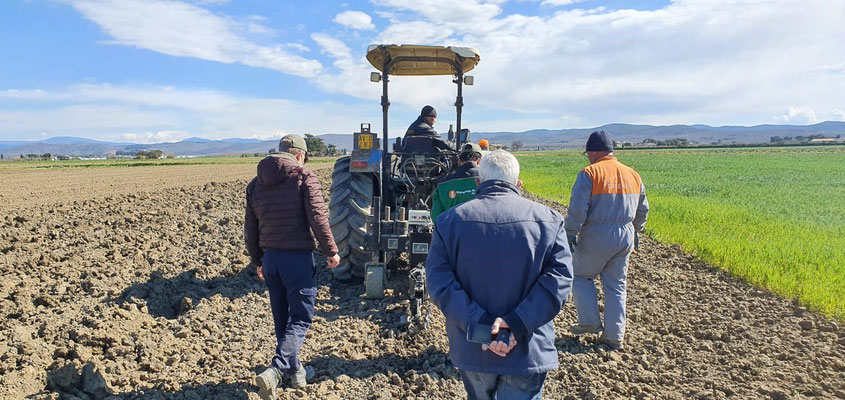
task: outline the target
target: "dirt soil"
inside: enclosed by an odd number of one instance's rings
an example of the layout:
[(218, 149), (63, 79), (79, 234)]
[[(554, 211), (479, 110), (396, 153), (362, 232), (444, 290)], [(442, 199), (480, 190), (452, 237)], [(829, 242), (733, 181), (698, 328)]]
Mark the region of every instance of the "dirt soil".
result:
[[(275, 347), (269, 303), (264, 286), (248, 263), (242, 240), (243, 192), (254, 168), (232, 171), (230, 166), (217, 166), (219, 173), (210, 173), (207, 166), (98, 169), (87, 173), (94, 183), (76, 196), (63, 196), (43, 182), (56, 182), (61, 175), (27, 180), (24, 188), (16, 177), (0, 177), (0, 192), (6, 194), (0, 212), (0, 399), (258, 399), (252, 376), (267, 365)], [(607, 398), (677, 398), (845, 398), (845, 330), (834, 322), (760, 289), (756, 289), (674, 248), (645, 238), (630, 263), (628, 297), (629, 325), (625, 350), (611, 351), (590, 339), (573, 337), (565, 328), (576, 320), (572, 305), (567, 303), (555, 321), (560, 368), (549, 373), (543, 397), (548, 399)], [(404, 281), (394, 273), (385, 300), (365, 300), (363, 283), (334, 285), (322, 261), (318, 273), (317, 316), (301, 353), (304, 362), (317, 368), (316, 381), (303, 390), (285, 388), (283, 399), (460, 399), (466, 397), (456, 371), (449, 361), (442, 314), (431, 307), (430, 328), (420, 332), (406, 329), (399, 322), (407, 307), (397, 289)], [(331, 172), (329, 164), (315, 166), (327, 191)], [(19, 196), (38, 197), (24, 206)], [(155, 179), (170, 181), (156, 189)]]

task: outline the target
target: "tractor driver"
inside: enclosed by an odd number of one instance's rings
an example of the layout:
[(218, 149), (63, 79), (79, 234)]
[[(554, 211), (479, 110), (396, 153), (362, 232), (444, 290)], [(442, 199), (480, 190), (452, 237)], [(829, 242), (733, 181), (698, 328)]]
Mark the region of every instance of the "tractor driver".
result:
[(408, 153), (430, 153), (439, 152), (443, 150), (454, 150), (454, 146), (442, 138), (433, 127), (437, 117), (437, 112), (432, 106), (427, 105), (421, 109), (420, 115), (409, 127), (405, 134), (402, 144), (403, 152)]

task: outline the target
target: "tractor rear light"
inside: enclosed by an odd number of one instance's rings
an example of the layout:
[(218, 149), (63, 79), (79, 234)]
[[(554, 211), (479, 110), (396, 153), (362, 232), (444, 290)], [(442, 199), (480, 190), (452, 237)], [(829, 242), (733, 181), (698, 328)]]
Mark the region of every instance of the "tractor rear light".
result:
[(367, 166), (367, 162), (365, 161), (352, 161), (351, 163), (351, 167), (356, 168), (364, 168)]

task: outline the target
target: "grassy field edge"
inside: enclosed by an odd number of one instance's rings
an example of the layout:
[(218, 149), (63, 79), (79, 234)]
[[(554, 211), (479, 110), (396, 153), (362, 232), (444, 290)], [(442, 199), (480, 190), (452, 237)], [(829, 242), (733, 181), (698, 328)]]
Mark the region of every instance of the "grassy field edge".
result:
[[(699, 151), (691, 161), (688, 153), (667, 151), (621, 152), (619, 160), (640, 170), (647, 188), (651, 209), (646, 235), (662, 243), (680, 245), (683, 250), (750, 283), (841, 321), (845, 321), (845, 228), (842, 223), (843, 216), (836, 203), (845, 198), (845, 173), (837, 161), (845, 161), (845, 152), (834, 150), (822, 153), (792, 150), (750, 153), (763, 160), (749, 159), (746, 151), (738, 150), (734, 153), (722, 151), (710, 153)], [(544, 198), (568, 205), (571, 187), (577, 173), (588, 162), (575, 152), (554, 152), (543, 154), (518, 154), (526, 190)], [(828, 186), (813, 190), (807, 189), (821, 181), (827, 182)], [(776, 166), (767, 170), (759, 167), (770, 162)]]

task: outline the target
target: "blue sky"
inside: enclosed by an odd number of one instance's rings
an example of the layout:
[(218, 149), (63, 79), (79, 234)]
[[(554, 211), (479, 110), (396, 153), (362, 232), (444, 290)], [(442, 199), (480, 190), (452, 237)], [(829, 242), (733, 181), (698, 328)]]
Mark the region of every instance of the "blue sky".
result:
[[(232, 137), (274, 138), (287, 133), (350, 133), (363, 121), (378, 125), (380, 85), (368, 82), (368, 73), (374, 70), (364, 59), (367, 44), (404, 43), (477, 47), (482, 59), (475, 72), (476, 85), (465, 90), (464, 125), (475, 131), (514, 131), (598, 126), (607, 123), (745, 125), (772, 123), (805, 124), (845, 118), (845, 58), (840, 39), (845, 36), (845, 2), (824, 0), (687, 0), (665, 1), (540, 0), (376, 0), (351, 2), (242, 0), (8, 0), (0, 3), (0, 47), (5, 62), (0, 63), (0, 140), (33, 140), (68, 135), (115, 141), (153, 142), (179, 140), (192, 136), (218, 139)], [(391, 136), (403, 131), (425, 103), (436, 106), (440, 115), (437, 128), (445, 130), (454, 119), (454, 87), (447, 78), (395, 78), (391, 90)]]

